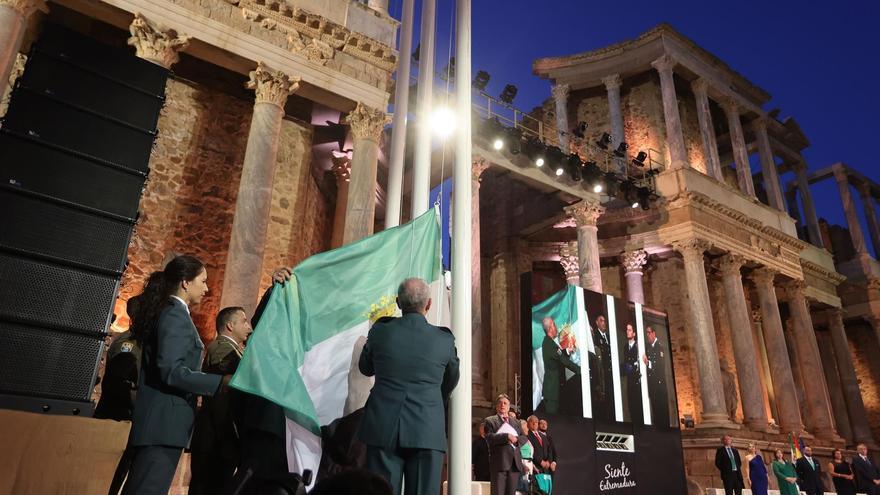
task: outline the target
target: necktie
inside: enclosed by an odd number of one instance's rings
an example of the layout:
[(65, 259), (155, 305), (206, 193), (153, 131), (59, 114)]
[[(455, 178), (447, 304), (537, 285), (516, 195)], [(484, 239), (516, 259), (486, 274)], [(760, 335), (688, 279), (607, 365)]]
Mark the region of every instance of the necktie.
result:
[(508, 423), (509, 418), (505, 416), (503, 417), (502, 418), (502, 419), (504, 423)]
[(540, 434), (538, 433), (537, 432), (536, 436), (538, 440), (539, 445), (542, 446), (543, 446), (543, 441)]
[(736, 464), (731, 447), (727, 447), (727, 452), (729, 456), (731, 463), (732, 470), (735, 471), (737, 470), (736, 465)]
[(815, 466), (811, 458), (812, 457), (807, 457), (807, 459), (811, 467), (811, 468), (815, 469)]

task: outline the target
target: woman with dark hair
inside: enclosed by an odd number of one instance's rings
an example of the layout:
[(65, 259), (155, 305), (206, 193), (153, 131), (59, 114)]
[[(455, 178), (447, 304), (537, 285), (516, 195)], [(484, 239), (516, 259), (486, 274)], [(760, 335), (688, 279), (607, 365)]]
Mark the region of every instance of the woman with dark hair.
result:
[(832, 478), (836, 493), (840, 495), (856, 495), (856, 488), (854, 480), (855, 477), (850, 463), (846, 461), (840, 449), (835, 449), (832, 453), (832, 459), (828, 465), (829, 473)]
[(184, 255), (173, 258), (163, 271), (154, 272), (149, 278), (140, 297), (139, 307), (132, 320), (131, 332), (142, 348), (142, 358), (138, 392), (134, 408), (130, 444), (135, 450), (133, 463), (123, 493), (127, 495), (168, 494), (183, 447), (187, 446), (194, 422), (196, 399), (198, 395), (214, 395), (232, 377), (207, 374), (199, 372), (203, 346), (189, 313), (189, 306), (199, 303), (207, 292), (207, 273), (202, 263), (194, 257)]

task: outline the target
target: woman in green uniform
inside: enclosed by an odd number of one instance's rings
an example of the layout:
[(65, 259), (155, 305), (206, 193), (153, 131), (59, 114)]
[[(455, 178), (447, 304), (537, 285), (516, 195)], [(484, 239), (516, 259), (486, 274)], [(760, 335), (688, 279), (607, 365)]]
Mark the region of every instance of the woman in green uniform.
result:
[(779, 487), (780, 495), (798, 495), (797, 476), (794, 465), (792, 463), (785, 460), (783, 451), (778, 448), (775, 452), (775, 458), (772, 464), (772, 470), (777, 480)]

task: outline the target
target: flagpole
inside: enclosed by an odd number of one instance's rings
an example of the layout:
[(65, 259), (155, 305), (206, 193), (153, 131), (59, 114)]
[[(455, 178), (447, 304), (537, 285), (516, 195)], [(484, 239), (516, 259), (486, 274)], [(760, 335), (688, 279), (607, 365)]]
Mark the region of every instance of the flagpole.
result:
[(453, 171), (453, 203), (455, 207), (452, 213), (453, 234), (452, 239), (452, 301), (451, 322), (460, 360), (460, 380), (451, 397), (450, 416), (449, 495), (470, 495), (471, 471), (472, 357), (472, 319), (471, 234), (472, 230), (471, 183), (472, 170), (471, 141), (471, 0), (456, 0), (456, 28), (455, 113), (457, 117), (457, 132), (455, 136), (455, 157)]
[(414, 154), (414, 159), (412, 193), (411, 218), (415, 218), (429, 209), (432, 140), (431, 129), (429, 124), (432, 107), (434, 68), (435, 34), (435, 20), (436, 0), (423, 0), (422, 5), (418, 80), (417, 121)]
[(399, 225), (402, 199), (402, 187), (404, 171), (404, 161), (407, 132), (407, 121), (410, 83), (412, 43), (414, 16), (414, 0), (404, 0), (403, 4), (396, 85), (395, 94), (390, 153), (385, 220), (385, 229)]

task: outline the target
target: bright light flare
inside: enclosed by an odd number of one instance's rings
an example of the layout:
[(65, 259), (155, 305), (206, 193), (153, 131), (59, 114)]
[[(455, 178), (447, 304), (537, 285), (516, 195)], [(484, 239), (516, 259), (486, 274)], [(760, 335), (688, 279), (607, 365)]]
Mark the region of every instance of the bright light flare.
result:
[(449, 107), (438, 107), (432, 112), (429, 123), (433, 133), (441, 138), (446, 138), (453, 134), (457, 126), (457, 121), (455, 113)]

